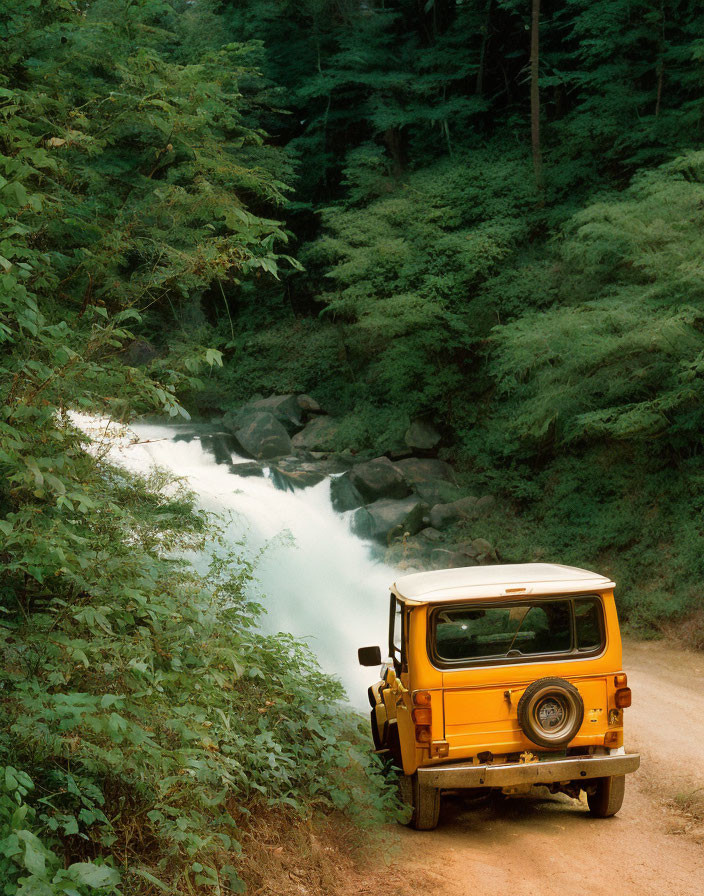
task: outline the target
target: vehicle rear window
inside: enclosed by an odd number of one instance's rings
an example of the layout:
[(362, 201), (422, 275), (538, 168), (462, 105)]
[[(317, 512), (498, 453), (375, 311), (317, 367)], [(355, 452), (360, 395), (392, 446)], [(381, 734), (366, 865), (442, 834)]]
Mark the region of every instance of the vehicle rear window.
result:
[(432, 652), (439, 661), (451, 664), (478, 661), (519, 660), (524, 657), (543, 655), (561, 656), (574, 653), (592, 653), (600, 650), (603, 643), (603, 617), (601, 603), (595, 596), (586, 598), (525, 601), (503, 604), (450, 606), (437, 608), (433, 613), (431, 630)]

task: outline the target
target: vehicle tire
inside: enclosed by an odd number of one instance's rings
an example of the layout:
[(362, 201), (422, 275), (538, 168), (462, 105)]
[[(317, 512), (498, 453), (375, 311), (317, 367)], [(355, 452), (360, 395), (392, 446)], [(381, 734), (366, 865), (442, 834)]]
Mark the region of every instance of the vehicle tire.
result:
[(411, 806), (412, 815), (408, 825), (417, 830), (431, 830), (436, 828), (438, 824), (441, 800), (440, 790), (433, 788), (422, 788), (419, 783), (418, 775), (401, 775), (399, 779), (399, 792), (402, 802)]
[(625, 791), (625, 775), (600, 778), (596, 780), (596, 789), (593, 794), (586, 794), (590, 813), (593, 817), (600, 818), (612, 817), (622, 808)]
[(370, 714), (371, 732), (375, 750), (381, 750), (384, 748), (383, 739), (380, 735), (376, 718), (376, 713), (375, 709), (372, 709)]
[[(398, 778), (398, 795), (400, 800), (404, 805), (412, 808), (413, 804), (413, 793), (412, 776), (401, 773)], [(410, 820), (407, 824), (411, 824)]]
[(584, 704), (577, 688), (564, 679), (553, 677), (546, 677), (533, 682), (527, 687), (518, 704), (517, 711), (518, 723), (527, 738), (537, 745), (546, 748), (563, 746), (569, 743), (576, 735), (581, 727), (584, 716)]
[(398, 731), (398, 726), (396, 722), (392, 722), (385, 725), (384, 742), (383, 746), (388, 749), (395, 764), (399, 769), (403, 766), (400, 739)]

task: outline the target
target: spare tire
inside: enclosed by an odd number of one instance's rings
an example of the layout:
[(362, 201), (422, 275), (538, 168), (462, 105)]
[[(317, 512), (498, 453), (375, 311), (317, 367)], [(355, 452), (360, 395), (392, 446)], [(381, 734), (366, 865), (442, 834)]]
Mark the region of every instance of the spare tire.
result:
[(575, 737), (581, 727), (584, 716), (584, 704), (577, 688), (563, 678), (547, 677), (535, 681), (527, 687), (518, 704), (517, 710), (518, 722), (526, 737), (538, 746), (547, 747), (557, 747), (566, 745)]

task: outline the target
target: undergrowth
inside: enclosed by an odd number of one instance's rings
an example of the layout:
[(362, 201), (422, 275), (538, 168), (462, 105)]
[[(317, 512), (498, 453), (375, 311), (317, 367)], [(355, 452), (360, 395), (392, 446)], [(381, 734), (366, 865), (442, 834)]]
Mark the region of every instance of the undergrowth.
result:
[[(188, 560), (213, 534), (213, 522), (161, 475), (141, 481), (86, 450), (86, 437), (71, 424), (68, 408), (124, 420), (137, 411), (189, 417), (181, 402), (205, 385), (197, 376), (222, 362), (216, 340), (198, 324), (201, 297), (216, 293), (225, 306), (233, 285), (275, 276), (279, 267), (298, 264), (280, 253), (288, 237), (277, 220), (291, 166), (262, 131), (268, 88), (257, 69), (262, 46), (213, 30), (210, 4), (53, 0), (12, 0), (2, 6), (0, 213), (0, 808), (0, 892), (5, 896), (58, 896), (239, 893), (242, 833), (261, 809), (301, 816), (337, 811), (364, 821), (384, 816), (394, 802), (336, 682), (323, 676), (307, 649), (286, 636), (264, 637), (257, 630), (260, 608), (244, 596), (252, 565), (246, 557), (222, 556), (201, 574)], [(158, 315), (180, 315), (170, 351), (141, 343), (130, 328)]]
[[(5, 894), (84, 894), (96, 886), (106, 892), (143, 893), (241, 892), (242, 834), (261, 811), (286, 811), (305, 818), (313, 812), (340, 811), (364, 825), (393, 814), (394, 799), (338, 682), (323, 675), (308, 650), (288, 635), (264, 636), (256, 628), (262, 608), (245, 597), (245, 586), (253, 573), (246, 558), (219, 555), (202, 576), (187, 559), (214, 532), (214, 522), (195, 509), (191, 497), (163, 479), (150, 482), (129, 477), (103, 459), (83, 453), (83, 474), (89, 485), (85, 511), (74, 535), (78, 551), (89, 539), (111, 549), (79, 555), (75, 566), (45, 573), (51, 589), (6, 593), (0, 630), (0, 703), (4, 724), (0, 739), (0, 868)], [(79, 444), (83, 438), (64, 421), (64, 435)]]

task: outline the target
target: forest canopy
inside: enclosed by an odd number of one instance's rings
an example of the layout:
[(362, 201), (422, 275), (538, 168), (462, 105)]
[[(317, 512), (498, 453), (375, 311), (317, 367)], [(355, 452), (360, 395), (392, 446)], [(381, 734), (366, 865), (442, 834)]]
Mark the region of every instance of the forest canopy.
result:
[[(226, 384), (227, 402), (270, 391), (309, 390), (344, 420), (341, 433), (359, 449), (381, 452), (397, 447), (411, 418), (431, 419), (445, 431), (450, 458), (473, 490), (492, 489), (507, 500), (492, 532), (505, 560), (556, 559), (606, 568), (621, 584), (621, 611), (643, 631), (696, 613), (702, 568), (699, 511), (701, 504), (702, 362), (701, 223), (704, 12), (699, 3), (652, 0), (539, 2), (508, 0), (312, 2), (243, 2), (222, 4), (223, 16), (243, 33), (264, 40), (263, 72), (286, 90), (286, 114), (268, 122), (295, 165), (294, 194), (287, 199), (287, 220), (303, 270), (284, 275), (284, 289), (238, 291), (236, 339), (216, 382)], [(202, 392), (203, 407), (223, 405), (222, 386)]]

